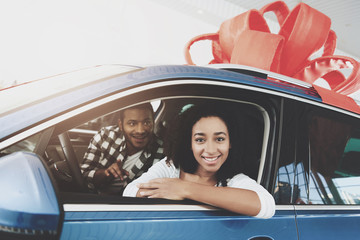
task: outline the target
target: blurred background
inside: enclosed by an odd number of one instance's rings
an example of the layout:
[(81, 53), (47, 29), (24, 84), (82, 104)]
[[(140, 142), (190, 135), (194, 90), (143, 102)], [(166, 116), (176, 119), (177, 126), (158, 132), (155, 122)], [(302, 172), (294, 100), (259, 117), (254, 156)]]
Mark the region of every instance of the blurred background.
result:
[[(64, 0), (60, 1), (44, 0), (13, 0), (0, 2), (0, 28), (1, 32), (0, 49), (0, 88), (8, 87), (12, 85), (82, 68), (105, 64), (150, 65), (161, 64), (185, 64), (183, 52), (184, 46), (191, 38), (199, 34), (216, 32), (223, 21), (252, 8), (258, 9), (268, 3), (273, 2), (268, 0)], [(360, 60), (360, 13), (360, 1), (352, 0), (341, 1), (337, 0), (285, 0), (291, 11), (300, 1), (305, 3), (329, 16), (332, 20), (332, 28), (337, 34), (338, 38), (336, 54), (349, 56)], [(193, 61), (199, 65), (206, 65), (211, 59), (211, 42), (203, 42), (192, 47)], [(276, 32), (279, 28), (274, 16), (270, 13), (266, 16), (272, 32)]]

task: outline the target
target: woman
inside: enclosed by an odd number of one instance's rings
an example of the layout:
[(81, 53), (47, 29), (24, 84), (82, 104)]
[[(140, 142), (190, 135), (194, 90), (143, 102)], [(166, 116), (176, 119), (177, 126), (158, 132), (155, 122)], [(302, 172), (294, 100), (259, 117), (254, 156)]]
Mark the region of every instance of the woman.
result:
[(225, 107), (220, 105), (211, 104), (199, 106), (194, 106), (180, 114), (176, 123), (169, 132), (171, 134), (166, 142), (165, 149), (167, 157), (153, 166), (139, 178), (128, 185), (124, 192), (123, 196), (158, 198), (162, 198), (175, 200), (190, 199), (208, 204), (241, 214), (264, 218), (268, 218), (274, 215), (275, 205), (273, 197), (260, 185), (245, 175), (241, 173), (241, 152), (242, 141), (240, 128), (242, 124), (240, 120), (229, 114)]

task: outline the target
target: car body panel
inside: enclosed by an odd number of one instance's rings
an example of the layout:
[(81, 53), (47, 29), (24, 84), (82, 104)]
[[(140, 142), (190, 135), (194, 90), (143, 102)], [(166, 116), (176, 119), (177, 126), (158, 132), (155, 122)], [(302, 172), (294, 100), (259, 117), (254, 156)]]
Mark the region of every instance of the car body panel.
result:
[[(124, 210), (120, 211), (96, 211), (92, 212), (88, 211), (81, 212), (71, 211), (65, 211), (65, 219), (61, 239), (85, 239), (94, 236), (102, 236), (106, 239), (116, 239), (120, 236), (124, 239), (233, 239), (250, 239), (261, 236), (265, 239), (297, 239), (295, 220), (293, 211), (289, 210), (277, 210), (276, 214), (271, 220), (267, 219), (257, 219), (250, 217), (238, 215), (218, 210), (212, 210), (206, 209), (194, 211), (188, 206), (177, 205), (172, 211), (166, 210), (172, 207), (166, 206), (158, 206), (158, 208), (163, 208), (163, 210), (153, 210), (154, 206), (147, 207), (147, 212), (144, 207), (132, 206), (122, 206), (122, 209), (128, 207), (128, 211)], [(137, 207), (142, 210), (136, 210)], [(186, 211), (183, 209), (191, 209)]]
[(337, 206), (296, 206), (296, 214), (297, 224), (299, 232), (299, 239), (303, 240), (308, 239), (355, 239), (359, 236), (360, 232), (360, 207), (356, 206), (345, 206), (341, 207)]

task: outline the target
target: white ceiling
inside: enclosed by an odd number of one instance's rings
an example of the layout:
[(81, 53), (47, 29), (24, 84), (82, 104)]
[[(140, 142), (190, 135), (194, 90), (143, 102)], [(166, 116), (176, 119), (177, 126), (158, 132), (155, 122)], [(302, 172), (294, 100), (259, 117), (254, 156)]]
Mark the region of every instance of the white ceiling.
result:
[[(291, 11), (298, 3), (303, 2), (316, 9), (322, 12), (331, 18), (332, 22), (331, 29), (335, 31), (337, 35), (337, 54), (341, 54), (353, 57), (358, 60), (360, 59), (360, 32), (359, 28), (360, 22), (360, 1), (356, 0), (345, 0), (341, 1), (337, 0), (285, 0), (285, 1)], [(259, 9), (268, 3), (273, 2), (273, 0), (190, 0), (179, 0), (175, 1), (163, 0), (153, 0), (153, 1), (171, 8), (193, 17), (204, 21), (215, 26), (219, 26), (225, 20), (241, 13), (249, 9)]]

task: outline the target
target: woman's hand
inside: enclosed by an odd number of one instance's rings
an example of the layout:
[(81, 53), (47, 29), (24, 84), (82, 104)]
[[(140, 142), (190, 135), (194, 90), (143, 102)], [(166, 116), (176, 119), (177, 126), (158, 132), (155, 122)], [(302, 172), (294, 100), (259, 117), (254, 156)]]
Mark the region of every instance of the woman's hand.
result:
[(186, 187), (188, 184), (187, 182), (180, 179), (174, 178), (158, 178), (150, 181), (146, 183), (141, 183), (136, 186), (140, 189), (139, 190), (137, 196), (141, 197), (156, 198), (163, 198), (173, 200), (182, 200), (186, 198)]
[(261, 209), (261, 203), (257, 193), (251, 190), (228, 187), (218, 187), (196, 183), (176, 178), (157, 178), (145, 183), (136, 184), (139, 189), (136, 196), (138, 197), (159, 198), (174, 200), (178, 200), (189, 199), (204, 203), (238, 213), (253, 216), (257, 215)]

